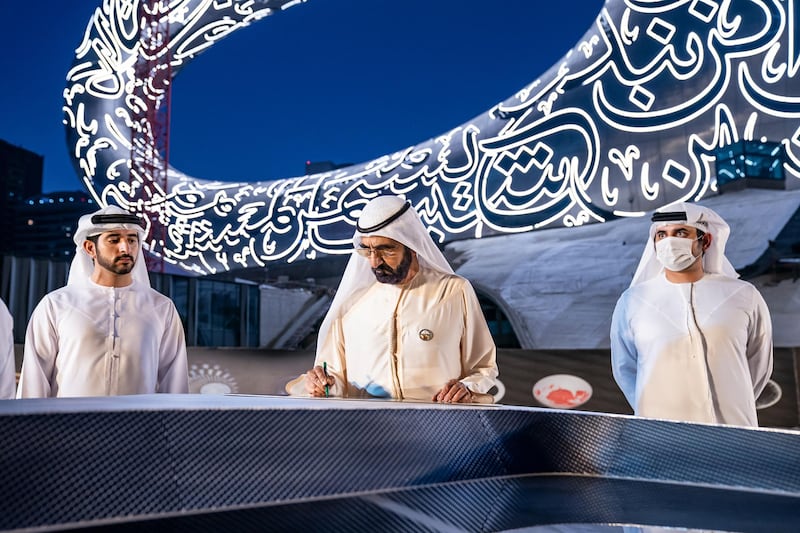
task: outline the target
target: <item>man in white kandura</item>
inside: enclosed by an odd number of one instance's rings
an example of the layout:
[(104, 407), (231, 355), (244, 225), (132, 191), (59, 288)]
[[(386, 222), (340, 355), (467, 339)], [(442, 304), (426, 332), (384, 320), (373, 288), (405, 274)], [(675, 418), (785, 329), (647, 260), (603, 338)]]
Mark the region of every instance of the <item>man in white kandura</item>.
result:
[(0, 399), (14, 399), (16, 390), (16, 370), (13, 331), (13, 318), (4, 302), (0, 299)]
[(492, 402), (494, 398), (487, 392), (494, 386), (497, 374), (496, 349), (473, 288), (467, 280), (455, 274), (408, 202), (396, 196), (380, 196), (370, 201), (362, 211), (353, 240), (355, 249), (346, 268), (338, 290), (320, 330), (314, 368), (286, 385), (288, 394), (432, 401), (445, 403)]
[(101, 396), (154, 393), (188, 393), (187, 359), (183, 327), (172, 301), (151, 288), (142, 252), (143, 227), (141, 218), (115, 206), (109, 206), (94, 213), (81, 217), (75, 234), (76, 254), (71, 266), (67, 286), (45, 295), (33, 312), (27, 328), (20, 381), (17, 393), (19, 398), (36, 397)]
[(771, 318), (764, 299), (753, 285), (741, 280), (724, 254), (730, 229), (721, 217), (711, 209), (690, 203), (676, 203), (658, 210), (653, 215), (648, 242), (630, 286), (618, 300), (611, 323), (611, 351), (613, 374), (636, 415), (685, 421), (757, 426), (756, 400), (768, 382), (773, 366)]

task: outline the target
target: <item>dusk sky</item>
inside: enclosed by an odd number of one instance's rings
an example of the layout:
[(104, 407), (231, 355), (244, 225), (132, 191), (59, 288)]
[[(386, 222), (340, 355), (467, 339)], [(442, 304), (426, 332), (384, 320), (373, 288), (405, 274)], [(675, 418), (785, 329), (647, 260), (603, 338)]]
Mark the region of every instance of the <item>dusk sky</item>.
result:
[[(573, 47), (593, 23), (604, 2), (600, 0), (574, 0), (558, 2), (547, 0), (406, 0), (399, 2), (368, 0), (312, 0), (235, 32), (195, 58), (175, 78), (172, 95), (170, 164), (196, 178), (244, 181), (266, 180), (303, 175), (305, 160), (359, 163), (414, 145), (461, 125), (536, 79)], [(0, 72), (0, 139), (44, 156), (44, 192), (83, 189), (68, 156), (61, 107), (66, 75), (89, 19), (102, 0), (1, 0), (0, 5)]]

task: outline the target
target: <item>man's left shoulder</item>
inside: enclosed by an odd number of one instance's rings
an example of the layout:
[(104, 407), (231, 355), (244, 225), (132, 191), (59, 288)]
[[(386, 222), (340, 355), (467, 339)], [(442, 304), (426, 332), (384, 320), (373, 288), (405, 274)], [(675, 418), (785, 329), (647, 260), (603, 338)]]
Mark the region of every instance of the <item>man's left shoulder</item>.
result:
[(730, 287), (744, 290), (748, 290), (757, 291), (756, 287), (750, 282), (740, 278), (736, 278), (719, 274), (715, 274), (712, 278), (714, 282), (726, 285)]
[(455, 273), (447, 273), (437, 271), (427, 278), (426, 284), (437, 287), (435, 289), (443, 294), (454, 296), (457, 295), (464, 297), (470, 298), (476, 295), (475, 289), (468, 279)]
[(470, 282), (465, 278), (457, 274), (442, 272), (434, 270), (430, 270), (427, 275), (430, 280), (434, 280), (438, 282), (454, 286), (463, 286), (467, 285), (471, 286)]
[(713, 279), (714, 282), (724, 287), (725, 293), (732, 296), (735, 294), (747, 298), (762, 298), (761, 293), (755, 285), (749, 281), (738, 278), (720, 275), (715, 275)]

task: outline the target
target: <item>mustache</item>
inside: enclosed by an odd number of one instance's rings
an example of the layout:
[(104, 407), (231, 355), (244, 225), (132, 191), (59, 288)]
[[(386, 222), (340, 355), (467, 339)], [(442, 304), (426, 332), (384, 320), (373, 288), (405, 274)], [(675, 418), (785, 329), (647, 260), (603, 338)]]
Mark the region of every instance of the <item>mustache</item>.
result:
[(372, 269), (373, 273), (391, 274), (395, 274), (396, 271), (387, 265), (385, 264), (381, 264)]
[(126, 254), (116, 257), (114, 261), (116, 262), (122, 259), (128, 259), (132, 261), (134, 260), (133, 256)]

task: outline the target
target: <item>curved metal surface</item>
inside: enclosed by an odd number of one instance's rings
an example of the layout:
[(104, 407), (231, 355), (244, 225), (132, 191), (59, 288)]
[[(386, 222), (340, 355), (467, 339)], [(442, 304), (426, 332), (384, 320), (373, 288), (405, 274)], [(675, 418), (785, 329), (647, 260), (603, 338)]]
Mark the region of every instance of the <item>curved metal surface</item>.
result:
[(679, 423), (591, 413), (502, 406), (448, 406), (344, 400), (309, 400), (274, 397), (149, 395), (134, 397), (11, 401), (0, 403), (0, 465), (5, 476), (0, 488), (0, 528), (48, 528), (52, 530), (101, 526), (202, 531), (267, 529), (278, 531), (320, 530), (333, 531), (494, 531), (551, 524), (641, 524), (738, 531), (789, 532), (800, 520), (800, 436), (798, 432)]
[[(563, 59), (526, 87), (473, 120), (425, 142), (361, 164), (312, 176), (243, 183), (200, 180), (171, 167), (164, 191), (147, 176), (130, 175), (130, 119), (141, 106), (160, 106), (157, 89), (149, 102), (132, 98), (133, 66), (138, 58), (137, 0), (104, 0), (89, 23), (68, 76), (64, 108), (67, 140), (77, 171), (99, 204), (115, 203), (154, 214), (168, 228), (165, 243), (150, 241), (146, 246), (169, 264), (200, 274), (348, 252), (355, 218), (366, 200), (384, 191), (408, 197), (439, 242), (560, 226), (575, 226), (635, 215), (676, 200), (695, 200), (715, 192), (714, 150), (742, 139), (780, 141), (786, 151), (785, 173), (791, 181), (800, 177), (800, 101), (793, 95), (800, 94), (796, 1), (769, 0), (677, 1), (609, 0), (591, 28)], [(216, 41), (294, 2), (172, 0), (170, 5), (170, 50), (173, 76)]]

